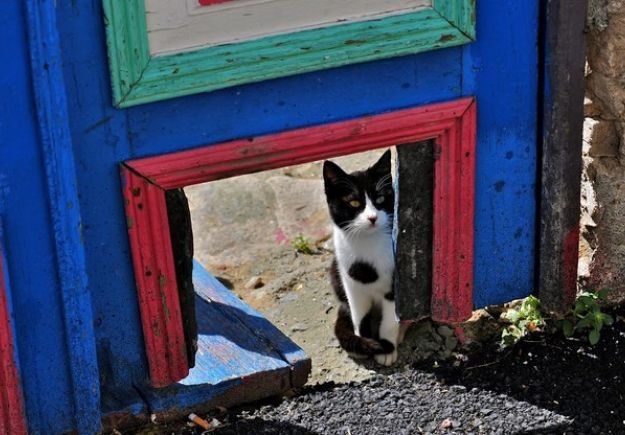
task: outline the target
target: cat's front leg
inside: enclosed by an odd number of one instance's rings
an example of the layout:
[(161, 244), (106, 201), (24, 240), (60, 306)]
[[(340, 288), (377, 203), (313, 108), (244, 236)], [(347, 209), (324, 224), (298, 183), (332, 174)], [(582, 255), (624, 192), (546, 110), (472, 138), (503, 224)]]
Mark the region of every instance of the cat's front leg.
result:
[(348, 290), (347, 297), (351, 316), (355, 334), (361, 337), (361, 325), (363, 320), (370, 310), (373, 304), (373, 300), (365, 294), (355, 294), (349, 291)]
[(382, 302), (382, 316), (379, 333), (381, 344), (388, 347), (393, 350), (388, 353), (384, 354), (375, 355), (376, 362), (385, 366), (389, 366), (393, 364), (397, 361), (398, 355), (397, 349), (398, 343), (398, 338), (400, 330), (400, 323), (396, 317), (395, 308), (395, 302), (384, 299)]

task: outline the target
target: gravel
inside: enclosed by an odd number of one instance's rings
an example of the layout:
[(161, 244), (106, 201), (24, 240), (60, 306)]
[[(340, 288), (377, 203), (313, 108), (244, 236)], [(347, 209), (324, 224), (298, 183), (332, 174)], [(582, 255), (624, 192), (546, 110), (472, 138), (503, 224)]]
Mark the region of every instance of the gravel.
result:
[(231, 418), (233, 422), (214, 433), (219, 435), (242, 434), (393, 434), (452, 434), (456, 433), (497, 434), (548, 433), (568, 426), (572, 422), (568, 418), (505, 395), (478, 388), (467, 388), (461, 385), (446, 385), (438, 381), (434, 375), (419, 371), (409, 371), (389, 376), (378, 376), (358, 384), (336, 385), (310, 389), (303, 394), (275, 405), (266, 405), (253, 411), (241, 411)]

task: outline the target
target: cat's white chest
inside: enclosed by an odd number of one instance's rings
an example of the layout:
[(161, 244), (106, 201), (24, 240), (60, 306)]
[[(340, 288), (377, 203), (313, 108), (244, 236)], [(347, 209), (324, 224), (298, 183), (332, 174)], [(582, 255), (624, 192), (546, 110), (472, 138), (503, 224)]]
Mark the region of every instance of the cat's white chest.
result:
[[(348, 293), (366, 293), (377, 298), (382, 297), (391, 290), (394, 268), (394, 256), (391, 235), (385, 232), (348, 237), (339, 229), (335, 227), (334, 234), (335, 253), (339, 265), (339, 269), (345, 289)], [(373, 267), (378, 276), (374, 282), (364, 283), (352, 278), (348, 272), (355, 262), (363, 262)]]

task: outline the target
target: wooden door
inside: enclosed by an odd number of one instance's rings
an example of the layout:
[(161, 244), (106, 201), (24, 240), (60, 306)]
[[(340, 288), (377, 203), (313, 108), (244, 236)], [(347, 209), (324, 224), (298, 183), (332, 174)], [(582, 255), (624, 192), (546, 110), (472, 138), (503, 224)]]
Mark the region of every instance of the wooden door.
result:
[[(6, 39), (16, 43), (3, 45), (0, 56), (8, 66), (0, 90), (6, 104), (1, 110), (0, 203), (14, 311), (16, 348), (39, 350), (19, 354), (29, 430), (37, 432), (97, 431), (102, 414), (137, 414), (205, 403), (226, 397), (233, 402), (271, 393), (302, 383), (308, 359), (275, 332), (271, 325), (242, 305), (225, 317), (225, 309), (236, 305), (226, 292), (211, 293), (218, 285), (198, 267), (197, 287), (222, 307), (213, 314), (231, 320), (217, 323), (225, 329), (239, 322), (277, 345), (264, 349), (250, 333), (244, 343), (277, 363), (263, 367), (277, 376), (265, 378), (234, 370), (233, 359), (195, 379), (185, 379), (188, 367), (164, 197), (165, 192), (189, 183), (383, 146), (408, 144), (424, 156), (407, 155), (400, 173), (400, 212), (418, 200), (406, 186), (429, 179), (432, 211), (419, 210), (434, 230), (397, 237), (408, 247), (430, 240), (430, 253), (402, 260), (406, 270), (430, 271), (432, 284), (401, 272), (415, 283), (398, 290), (401, 315), (433, 314), (438, 321), (457, 322), (473, 309), (530, 295), (536, 283), (560, 291), (555, 304), (564, 308), (574, 288), (575, 220), (575, 158), (575, 124), (569, 116), (581, 94), (569, 92), (584, 63), (580, 60), (584, 2), (496, 0), (367, 0), (325, 1), (327, 14), (293, 15), (303, 0), (158, 0), (107, 0), (87, 2), (19, 1), (1, 2)], [(168, 18), (201, 24), (208, 18), (226, 25), (210, 27), (211, 32), (185, 32), (187, 24), (175, 21), (187, 38), (168, 33)], [(409, 171), (429, 158), (432, 176), (412, 177)], [(153, 21), (163, 3), (180, 7), (164, 12), (160, 26)], [(274, 21), (245, 22), (249, 10)], [(46, 307), (46, 313), (33, 323), (33, 308)], [(539, 32), (539, 9), (543, 6), (545, 32)], [(415, 144), (429, 139), (430, 148)]]

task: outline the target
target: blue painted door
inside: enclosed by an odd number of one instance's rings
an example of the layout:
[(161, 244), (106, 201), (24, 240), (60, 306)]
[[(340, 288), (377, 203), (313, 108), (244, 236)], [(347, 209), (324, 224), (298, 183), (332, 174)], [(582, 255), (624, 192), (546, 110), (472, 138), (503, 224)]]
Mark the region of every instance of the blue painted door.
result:
[[(3, 44), (0, 55), (7, 67), (0, 92), (5, 103), (0, 109), (0, 211), (5, 228), (17, 344), (28, 419), (32, 432), (53, 433), (79, 427), (85, 434), (97, 428), (100, 414), (99, 392), (114, 389), (131, 392), (148, 377), (118, 167), (123, 161), (228, 141), (471, 96), (475, 96), (478, 106), (475, 232), (474, 301), (476, 308), (526, 296), (533, 290), (535, 248), (537, 127), (538, 1), (484, 0), (477, 2), (477, 40), (472, 44), (292, 76), (121, 109), (113, 107), (101, 3), (97, 0), (86, 2), (10, 1), (0, 3), (1, 33), (16, 44)], [(59, 220), (76, 219), (66, 239)], [(118, 402), (110, 406), (138, 412), (137, 404)], [(67, 306), (81, 314), (68, 317)]]

